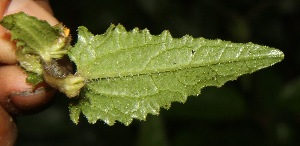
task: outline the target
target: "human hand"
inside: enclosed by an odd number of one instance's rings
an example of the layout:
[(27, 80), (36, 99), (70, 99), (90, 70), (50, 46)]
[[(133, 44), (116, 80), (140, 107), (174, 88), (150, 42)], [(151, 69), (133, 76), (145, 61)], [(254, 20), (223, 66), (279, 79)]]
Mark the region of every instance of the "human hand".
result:
[[(17, 64), (15, 53), (16, 48), (15, 44), (11, 42), (10, 37), (10, 33), (2, 27), (0, 25), (0, 146), (8, 146), (13, 145), (15, 140), (16, 140), (17, 130), (16, 126), (11, 115), (20, 115), (30, 113), (39, 109), (49, 102), (55, 91), (55, 90), (51, 88), (45, 84), (40, 85), (35, 88), (25, 82), (27, 76)], [(0, 20), (6, 15), (22, 11), (28, 14), (39, 18), (48, 21), (52, 26), (59, 22), (52, 16), (52, 12), (47, 0), (0, 0)]]

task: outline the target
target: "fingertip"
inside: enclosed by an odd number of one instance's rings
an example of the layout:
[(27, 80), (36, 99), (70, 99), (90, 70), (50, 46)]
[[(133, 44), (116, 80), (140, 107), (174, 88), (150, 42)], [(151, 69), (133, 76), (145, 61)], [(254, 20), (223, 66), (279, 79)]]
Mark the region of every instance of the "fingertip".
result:
[(53, 15), (53, 12), (49, 3), (49, 0), (34, 0), (37, 4), (43, 8), (48, 12)]
[(17, 128), (13, 119), (4, 109), (0, 106), (0, 139), (0, 146), (13, 146), (16, 140), (17, 136)]
[[(0, 21), (4, 15), (6, 15), (16, 13), (22, 11), (28, 14), (29, 15), (37, 17), (40, 19), (45, 20), (50, 24), (55, 26), (58, 22), (57, 20), (54, 16), (53, 18), (53, 13), (50, 6), (48, 1), (46, 0), (32, 1), (34, 0), (12, 0), (14, 1), (8, 0), (0, 0)], [(11, 43), (10, 36), (7, 30), (0, 26), (0, 64), (14, 64), (17, 62), (15, 54), (15, 50), (16, 50), (15, 44)]]
[(0, 26), (0, 63), (5, 64), (16, 64), (17, 62), (16, 56), (15, 54), (16, 46), (10, 40), (10, 35), (7, 33), (6, 32), (2, 26)]
[[(5, 29), (0, 25), (0, 64), (12, 64), (16, 63), (15, 49), (15, 45), (10, 41), (10, 36), (7, 30)], [(1, 20), (6, 12), (8, 7), (10, 3), (10, 0), (0, 0), (0, 20)]]
[(54, 17), (53, 17), (51, 9), (49, 5), (45, 2), (38, 2), (31, 0), (12, 0), (7, 10), (6, 15), (16, 13), (22, 11), (28, 14), (29, 15), (34, 16), (40, 19), (45, 20), (46, 20), (49, 24), (54, 25), (58, 23), (57, 19)]
[(27, 76), (25, 73), (19, 66), (15, 65), (7, 65), (5, 66), (0, 66), (0, 87), (1, 91), (0, 94), (0, 98), (8, 96), (10, 92), (20, 92), (25, 91), (32, 90), (33, 87), (30, 84), (26, 83), (26, 80)]
[(4, 66), (0, 67), (0, 90), (1, 88), (0, 97), (0, 103), (6, 110), (12, 114), (19, 115), (33, 113), (41, 109), (49, 103), (49, 102), (52, 98), (55, 92), (55, 90), (47, 85), (48, 84), (44, 84), (35, 90), (30, 84), (26, 83), (26, 80), (27, 76), (24, 72), (20, 67), (15, 65), (10, 65), (12, 66)]
[(11, 0), (0, 0), (0, 20), (1, 20), (3, 16), (6, 11), (9, 4)]
[(8, 112), (14, 115), (23, 115), (32, 114), (38, 112), (47, 107), (47, 106), (50, 102), (55, 92), (56, 91), (52, 88), (48, 86), (43, 86), (33, 91), (28, 91), (11, 93), (7, 98), (7, 102), (5, 103), (6, 109)]

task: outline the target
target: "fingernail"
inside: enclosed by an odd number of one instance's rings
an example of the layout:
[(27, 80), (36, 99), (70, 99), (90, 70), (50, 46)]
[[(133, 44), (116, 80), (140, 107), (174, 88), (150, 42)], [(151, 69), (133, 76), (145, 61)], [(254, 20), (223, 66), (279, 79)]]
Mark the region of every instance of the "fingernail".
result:
[(14, 92), (10, 94), (10, 97), (19, 96), (26, 97), (27, 96), (31, 96), (39, 94), (41, 94), (45, 93), (45, 88), (44, 87), (40, 87), (40, 88), (34, 90), (26, 91), (18, 92)]
[(52, 97), (55, 92), (55, 90), (49, 87), (41, 87), (33, 91), (31, 91), (15, 92), (10, 94), (7, 99), (5, 103), (1, 103), (4, 108), (10, 113), (14, 115), (22, 115), (27, 114), (34, 113), (38, 111), (52, 99), (51, 97)]

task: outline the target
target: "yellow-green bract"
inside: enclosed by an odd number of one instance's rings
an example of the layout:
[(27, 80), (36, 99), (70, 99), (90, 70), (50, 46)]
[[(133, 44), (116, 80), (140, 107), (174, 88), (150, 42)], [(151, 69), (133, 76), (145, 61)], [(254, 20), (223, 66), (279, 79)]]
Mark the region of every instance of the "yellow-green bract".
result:
[[(209, 40), (202, 38), (193, 38), (190, 36), (185, 36), (181, 38), (173, 38), (167, 30), (158, 35), (151, 35), (147, 29), (141, 30), (136, 28), (131, 31), (126, 31), (122, 25), (111, 25), (105, 33), (101, 35), (93, 35), (84, 27), (78, 27), (78, 42), (71, 48), (67, 41), (61, 40), (62, 30), (58, 27), (52, 27), (44, 21), (39, 20), (33, 17), (20, 13), (5, 17), (1, 24), (7, 28), (12, 32), (13, 38), (17, 40), (19, 48), (24, 49), (19, 55), (20, 63), (28, 71), (39, 74), (44, 72), (41, 68), (40, 60), (45, 61), (55, 59), (60, 59), (64, 54), (68, 54), (69, 58), (75, 63), (77, 70), (75, 76), (84, 80), (83, 87), (78, 98), (72, 99), (69, 108), (72, 121), (78, 123), (80, 115), (82, 112), (91, 124), (99, 120), (103, 120), (107, 124), (112, 125), (117, 121), (129, 125), (133, 119), (145, 120), (148, 114), (158, 114), (161, 107), (166, 108), (170, 107), (171, 102), (185, 102), (188, 96), (200, 94), (200, 90), (204, 87), (209, 86), (219, 86), (244, 74), (250, 73), (269, 66), (281, 61), (284, 57), (282, 52), (274, 48), (258, 45), (251, 43), (235, 43), (219, 40)], [(70, 82), (67, 89), (74, 87), (76, 82)], [(81, 88), (74, 88), (75, 92)], [(32, 57), (36, 61), (30, 61)], [(68, 38), (67, 35), (62, 38)], [(13, 24), (18, 21), (17, 25)]]

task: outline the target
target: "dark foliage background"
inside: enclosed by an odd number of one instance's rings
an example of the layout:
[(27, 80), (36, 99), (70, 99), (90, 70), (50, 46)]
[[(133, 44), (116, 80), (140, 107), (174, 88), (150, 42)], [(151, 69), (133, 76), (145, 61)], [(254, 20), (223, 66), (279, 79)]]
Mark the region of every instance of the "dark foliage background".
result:
[(81, 25), (88, 27), (94, 34), (103, 33), (111, 23), (121, 23), (129, 30), (135, 27), (148, 28), (152, 34), (158, 34), (167, 28), (175, 38), (188, 34), (197, 37), (203, 37), (213, 39), (218, 38), (235, 42), (253, 42), (279, 48), (285, 53), (284, 61), (274, 66), (240, 78), (236, 81), (230, 82), (220, 88), (206, 87), (198, 97), (190, 97), (185, 104), (173, 103), (169, 110), (162, 110), (159, 116), (148, 116), (147, 121), (134, 121), (132, 125), (127, 127), (119, 123), (111, 127), (100, 121), (93, 125), (87, 124), (85, 117), (81, 118), (79, 125), (72, 124), (68, 116), (68, 99), (59, 93), (50, 107), (44, 111), (35, 115), (17, 118), (19, 130), (18, 146), (40, 146), (79, 145), (128, 146), (151, 146), (214, 145), (300, 145), (300, 76), (299, 72), (300, 60), (300, 0), (294, 0), (175, 0), (85, 0), (50, 0), (56, 17), (71, 30), (76, 42), (76, 28)]

